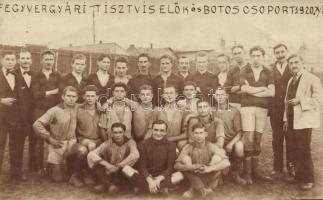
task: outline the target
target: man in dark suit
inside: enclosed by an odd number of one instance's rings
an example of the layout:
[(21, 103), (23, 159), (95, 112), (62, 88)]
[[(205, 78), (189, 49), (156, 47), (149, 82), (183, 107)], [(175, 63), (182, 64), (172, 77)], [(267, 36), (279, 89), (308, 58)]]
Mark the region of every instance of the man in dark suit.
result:
[(188, 80), (196, 83), (198, 92), (202, 93), (203, 98), (208, 100), (211, 101), (213, 92), (214, 92), (218, 85), (218, 77), (215, 75), (207, 71), (207, 69), (209, 61), (208, 55), (204, 52), (199, 52), (196, 57), (196, 70), (197, 70), (195, 74), (189, 76), (187, 79)]
[(161, 99), (162, 92), (165, 87), (165, 86), (170, 84), (174, 86), (176, 90), (179, 94), (182, 94), (183, 86), (183, 79), (179, 76), (173, 73), (174, 61), (173, 57), (169, 55), (165, 54), (165, 55), (161, 56), (159, 60), (160, 60), (160, 74), (155, 77), (152, 81), (154, 92), (154, 99), (155, 105), (161, 106), (162, 102), (162, 97)]
[(21, 128), (20, 124), (21, 122), (19, 114), (18, 99), (17, 91), (19, 86), (18, 85), (16, 76), (14, 72), (14, 68), (16, 64), (16, 57), (15, 52), (11, 51), (3, 53), (1, 60), (2, 68), (0, 72), (0, 101), (1, 99), (0, 108), (0, 171), (2, 165), (4, 149), (6, 144), (7, 136), (9, 133), (9, 146), (10, 168), (10, 176), (11, 180), (16, 180), (21, 181), (26, 180), (22, 173), (22, 158), (24, 141), (21, 135)]
[(185, 56), (181, 56), (178, 60), (178, 71), (179, 71), (178, 75), (185, 81), (187, 81), (188, 76), (189, 78), (190, 72), (190, 62), (189, 58)]
[(36, 139), (32, 129), (33, 119), (32, 113), (34, 108), (34, 102), (31, 89), (31, 82), (35, 77), (35, 73), (31, 72), (32, 58), (31, 53), (26, 49), (22, 49), (19, 54), (19, 68), (15, 70), (18, 86), (19, 84), (18, 93), (18, 99), (19, 111), (22, 122), (21, 126), (22, 130), (21, 134), (21, 138), (23, 141), (27, 135), (29, 139), (29, 170), (35, 172), (36, 168), (35, 147)]
[(139, 88), (144, 85), (148, 85), (152, 86), (152, 82), (153, 78), (151, 74), (150, 75), (151, 59), (148, 54), (144, 53), (143, 53), (138, 56), (138, 60), (137, 64), (138, 68), (138, 73), (132, 76), (128, 83), (130, 97), (132, 98), (131, 94), (136, 95), (133, 97), (137, 97), (134, 99), (136, 100), (140, 93)]
[[(72, 71), (62, 78), (62, 80), (60, 84), (60, 92), (61, 92), (68, 86), (72, 86), (78, 90), (80, 96), (83, 88), (86, 86), (87, 82), (86, 78), (83, 73), (86, 67), (86, 59), (85, 55), (81, 54), (75, 54), (73, 56), (71, 65)], [(82, 102), (81, 98), (79, 98), (78, 103)]]
[(271, 99), (269, 112), (270, 114), (270, 119), (272, 130), (273, 138), (272, 142), (274, 159), (273, 164), (273, 170), (272, 175), (275, 179), (281, 177), (284, 167), (284, 139), (286, 142), (286, 166), (289, 174), (293, 176), (293, 166), (291, 162), (290, 147), (288, 134), (283, 131), (283, 117), (285, 106), (284, 101), (288, 80), (290, 79), (291, 75), (290, 69), (287, 62), (287, 46), (283, 44), (278, 44), (273, 48), (276, 61), (272, 66), (275, 89), (275, 96)]
[[(48, 50), (41, 53), (41, 59), (42, 69), (38, 72), (36, 74), (34, 79), (32, 79), (31, 87), (35, 105), (35, 108), (33, 114), (33, 120), (37, 120), (41, 116), (50, 108), (57, 105), (59, 101), (58, 93), (59, 91), (59, 84), (61, 80), (60, 74), (54, 71), (53, 67), (55, 62), (55, 52)], [(41, 137), (37, 137), (36, 144), (36, 167), (39, 175), (43, 175), (45, 171), (44, 172), (43, 161), (44, 154), (43, 145), (44, 141)]]

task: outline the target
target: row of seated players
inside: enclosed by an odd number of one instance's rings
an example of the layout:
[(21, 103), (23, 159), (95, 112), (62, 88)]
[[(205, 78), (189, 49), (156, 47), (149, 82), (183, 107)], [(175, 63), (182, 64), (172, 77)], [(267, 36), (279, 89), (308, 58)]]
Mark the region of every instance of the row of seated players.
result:
[[(97, 93), (97, 88), (93, 85), (86, 86), (83, 91), (84, 104), (76, 104), (78, 93), (76, 89), (71, 86), (65, 88), (62, 95), (63, 103), (50, 109), (34, 123), (34, 131), (49, 143), (48, 166), (50, 177), (55, 181), (65, 181), (64, 160), (66, 161), (71, 183), (76, 186), (82, 186), (90, 176), (94, 175), (97, 185), (93, 188), (97, 191), (103, 191), (106, 187), (111, 193), (119, 189), (118, 185), (127, 179), (121, 178), (125, 173), (138, 191), (148, 190), (152, 193), (161, 192), (165, 194), (169, 187), (183, 178), (183, 174), (191, 184), (191, 188), (183, 196), (192, 196), (195, 191), (200, 192), (203, 196), (209, 194), (221, 181), (221, 175), (223, 170), (229, 167), (230, 163), (227, 154), (231, 154), (231, 173), (233, 180), (241, 184), (248, 183), (240, 175), (243, 156), (243, 148), (240, 113), (237, 109), (229, 107), (227, 93), (222, 87), (215, 91), (214, 97), (218, 104), (213, 108), (208, 101), (195, 98), (196, 88), (195, 83), (189, 82), (183, 86), (187, 99), (176, 102), (177, 93), (175, 87), (167, 84), (163, 90), (162, 97), (165, 103), (163, 107), (153, 107), (152, 102), (153, 93), (151, 86), (145, 85), (140, 88), (139, 103), (126, 98), (126, 86), (122, 83), (114, 85), (112, 89), (113, 95), (100, 109), (105, 111), (101, 112), (95, 108), (98, 100)], [(174, 173), (174, 168), (184, 173)], [(44, 127), (50, 126), (50, 132)], [(178, 158), (176, 152), (180, 153)]]

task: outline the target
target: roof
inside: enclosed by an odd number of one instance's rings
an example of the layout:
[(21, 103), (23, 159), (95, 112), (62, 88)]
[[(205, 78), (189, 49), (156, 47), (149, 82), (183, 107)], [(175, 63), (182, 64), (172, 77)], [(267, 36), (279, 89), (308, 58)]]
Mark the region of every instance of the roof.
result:
[(163, 48), (147, 48), (139, 47), (137, 48), (140, 53), (148, 53), (150, 57), (153, 57), (158, 58), (165, 54), (166, 54), (177, 57), (176, 53), (172, 50), (173, 49), (169, 47)]
[(206, 50), (190, 50), (186, 51), (182, 50), (176, 50), (177, 55), (178, 54), (189, 53), (197, 53), (202, 51), (203, 52), (211, 53), (212, 52), (216, 50), (214, 49), (208, 49)]
[(112, 54), (127, 56), (128, 56), (128, 54), (126, 50), (116, 43), (101, 43), (97, 44), (87, 45), (74, 46), (59, 48), (63, 50), (81, 51), (93, 53), (97, 53)]

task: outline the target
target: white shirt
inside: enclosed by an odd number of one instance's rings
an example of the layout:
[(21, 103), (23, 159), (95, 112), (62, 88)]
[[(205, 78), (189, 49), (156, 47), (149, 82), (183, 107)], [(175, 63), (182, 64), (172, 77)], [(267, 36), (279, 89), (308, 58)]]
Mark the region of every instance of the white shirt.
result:
[(6, 69), (3, 67), (2, 66), (2, 70), (5, 77), (12, 91), (13, 89), (14, 91), (15, 83), (15, 76), (11, 73), (10, 73), (7, 75), (6, 71), (8, 70)]
[(45, 76), (48, 81), (50, 75), (52, 72), (53, 71), (42, 70), (42, 72)]
[(282, 76), (284, 72), (287, 65), (287, 61), (286, 61), (282, 64), (278, 62), (277, 61), (276, 67), (278, 71), (279, 71)]
[(110, 78), (108, 73), (104, 73), (97, 71), (97, 74), (96, 72), (99, 81), (102, 86), (105, 86), (109, 80), (109, 78)]
[(72, 70), (72, 74), (76, 79), (79, 85), (81, 83), (82, 79), (82, 75), (80, 75), (76, 73), (73, 71)]
[(219, 82), (222, 87), (226, 81), (227, 77), (227, 72), (220, 72), (218, 75)]
[(260, 75), (261, 71), (263, 70), (263, 66), (256, 68), (255, 67), (251, 67), (254, 75), (255, 81), (258, 82)]
[(28, 70), (24, 70), (26, 69), (21, 68), (21, 73), (26, 83), (28, 88), (30, 87), (31, 81), (31, 75), (27, 74), (29, 73), (23, 73), (26, 71), (28, 71), (26, 72), (30, 71), (30, 69)]

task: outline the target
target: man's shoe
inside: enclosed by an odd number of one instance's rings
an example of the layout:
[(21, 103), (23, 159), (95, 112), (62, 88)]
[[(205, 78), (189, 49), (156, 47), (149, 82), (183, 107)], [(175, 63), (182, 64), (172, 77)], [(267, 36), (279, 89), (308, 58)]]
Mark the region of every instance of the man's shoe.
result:
[(169, 195), (169, 191), (168, 188), (162, 188), (159, 190), (159, 194), (163, 196), (167, 196), (166, 197)]
[(71, 184), (75, 187), (79, 188), (84, 186), (84, 183), (80, 180), (79, 179), (76, 174), (73, 174), (70, 179), (69, 182)]
[(212, 192), (213, 194), (213, 190), (209, 188), (205, 188), (200, 190), (201, 195), (203, 198), (211, 194)]
[(119, 192), (119, 188), (115, 185), (110, 185), (108, 191), (109, 194), (115, 194)]
[(292, 176), (288, 175), (284, 177), (284, 181), (287, 183), (292, 184), (296, 183), (296, 180), (294, 176)]
[(252, 157), (252, 168), (253, 172), (252, 170), (253, 176), (254, 178), (262, 181), (271, 182), (273, 181), (273, 178), (270, 176), (266, 175), (261, 172), (260, 173), (259, 166), (259, 158), (257, 157)]
[(97, 194), (102, 193), (106, 191), (106, 185), (102, 184), (98, 184), (100, 185), (97, 185), (93, 187), (93, 192), (95, 193), (99, 193)]
[(282, 178), (283, 176), (283, 172), (277, 171), (272, 171), (270, 175), (273, 180), (277, 180)]
[(39, 177), (46, 177), (48, 174), (46, 168), (42, 168), (44, 169), (39, 169), (37, 172), (37, 173)]
[(237, 184), (246, 185), (247, 184), (246, 180), (245, 180), (241, 177), (240, 176), (238, 172), (233, 172), (232, 175), (232, 180)]
[(194, 192), (193, 188), (190, 188), (190, 189), (184, 192), (182, 196), (184, 199), (192, 199), (194, 196)]
[(84, 181), (85, 185), (94, 185), (95, 183), (92, 176), (90, 175), (86, 175), (85, 173), (84, 177)]
[(306, 184), (302, 184), (299, 186), (301, 190), (310, 190), (314, 187), (314, 183), (304, 183)]
[(28, 178), (26, 176), (22, 175), (19, 177), (18, 176), (18, 181), (24, 182), (28, 181)]

